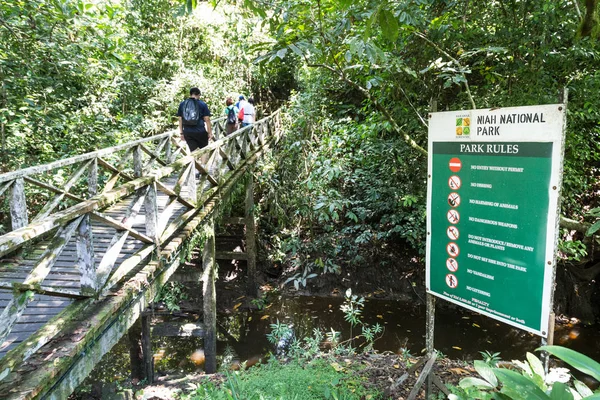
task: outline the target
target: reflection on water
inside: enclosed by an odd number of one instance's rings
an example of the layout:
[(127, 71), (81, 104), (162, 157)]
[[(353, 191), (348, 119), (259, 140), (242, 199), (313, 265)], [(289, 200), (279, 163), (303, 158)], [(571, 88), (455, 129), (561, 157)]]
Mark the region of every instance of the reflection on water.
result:
[[(314, 329), (341, 331), (343, 340), (350, 338), (350, 329), (340, 309), (343, 299), (339, 298), (307, 297), (280, 297), (261, 310), (236, 309), (229, 314), (218, 315), (218, 364), (236, 365), (248, 359), (250, 364), (258, 362), (259, 358), (275, 350), (265, 335), (271, 331), (270, 325), (278, 321), (293, 325), (298, 338), (312, 335)], [(524, 359), (527, 351), (533, 352), (540, 344), (540, 338), (483, 316), (464, 311), (458, 308), (436, 310), (435, 348), (450, 358), (468, 360), (481, 359), (480, 351), (499, 352), (503, 360)], [(367, 299), (362, 315), (363, 321), (369, 324), (380, 323), (385, 329), (384, 334), (375, 343), (375, 350), (399, 353), (405, 349), (418, 356), (425, 346), (425, 310), (423, 306), (376, 299)], [(204, 360), (202, 338), (152, 337), (156, 374), (202, 371)], [(600, 360), (599, 326), (582, 326), (566, 325), (558, 328), (555, 335), (557, 344), (570, 347), (587, 355), (596, 360)], [(94, 370), (85, 385), (90, 385), (99, 378), (105, 382), (127, 378), (130, 372), (128, 341), (126, 335)]]
[[(293, 324), (297, 337), (311, 335), (314, 328), (328, 331), (332, 329), (342, 332), (342, 340), (350, 338), (349, 324), (344, 320), (344, 315), (339, 309), (344, 299), (338, 298), (308, 297), (280, 298), (263, 311), (241, 311), (226, 319), (238, 321), (234, 325), (239, 329), (235, 334), (239, 342), (233, 344), (236, 351), (242, 358), (273, 350), (265, 337), (270, 331), (269, 325), (278, 321)], [(526, 351), (532, 351), (540, 346), (540, 338), (484, 316), (464, 311), (458, 308), (450, 309), (436, 309), (435, 347), (449, 358), (470, 360), (482, 358), (478, 351), (501, 352), (501, 357), (506, 360), (524, 359)], [(363, 321), (369, 324), (380, 323), (385, 329), (384, 335), (375, 342), (375, 350), (398, 352), (407, 348), (413, 355), (418, 355), (425, 348), (425, 310), (423, 306), (415, 307), (409, 304), (385, 300), (367, 299), (362, 315)], [(570, 330), (565, 341), (562, 328), (557, 329), (556, 338), (563, 338), (562, 345), (573, 348), (596, 359), (600, 359), (600, 345), (597, 326), (581, 326)]]

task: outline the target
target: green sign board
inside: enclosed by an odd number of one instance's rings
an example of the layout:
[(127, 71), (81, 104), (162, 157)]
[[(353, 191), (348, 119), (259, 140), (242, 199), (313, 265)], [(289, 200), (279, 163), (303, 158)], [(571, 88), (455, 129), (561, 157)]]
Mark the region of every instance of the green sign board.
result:
[(426, 286), (429, 293), (483, 314), (545, 337), (547, 332), (553, 286), (559, 190), (561, 183), (565, 114), (564, 105), (537, 106), (435, 113), (431, 114), (429, 128), (427, 252)]

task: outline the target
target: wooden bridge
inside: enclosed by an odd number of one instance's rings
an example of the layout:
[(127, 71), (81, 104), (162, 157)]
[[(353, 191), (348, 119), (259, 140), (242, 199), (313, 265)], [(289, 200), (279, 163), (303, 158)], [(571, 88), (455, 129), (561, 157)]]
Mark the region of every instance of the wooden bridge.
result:
[[(64, 399), (74, 390), (143, 312), (172, 274), (177, 270), (190, 243), (203, 242), (203, 281), (206, 366), (206, 370), (215, 369), (216, 325), (214, 284), (215, 272), (214, 217), (235, 186), (259, 157), (280, 138), (280, 117), (277, 113), (218, 140), (191, 154), (173, 131), (75, 157), (0, 175), (0, 199), (4, 198), (10, 212), (11, 230), (0, 237), (0, 399), (41, 398)], [(253, 224), (251, 216), (252, 180), (248, 186), (246, 223)], [(255, 263), (248, 249), (249, 287), (253, 285)], [(224, 117), (212, 122), (216, 136), (224, 131)]]

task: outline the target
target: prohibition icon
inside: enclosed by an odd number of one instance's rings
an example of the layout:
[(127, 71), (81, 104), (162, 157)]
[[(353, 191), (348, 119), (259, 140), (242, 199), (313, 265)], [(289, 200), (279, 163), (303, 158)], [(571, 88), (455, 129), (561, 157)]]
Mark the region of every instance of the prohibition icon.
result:
[(462, 165), (462, 164), (459, 158), (453, 157), (455, 158), (451, 158), (449, 162), (449, 167), (452, 172), (457, 172), (461, 169)]
[(457, 194), (459, 193), (450, 193), (450, 195), (448, 197), (448, 204), (452, 207), (457, 207), (460, 203), (461, 200), (459, 195)]
[(453, 242), (450, 242), (447, 246), (447, 250), (448, 254), (452, 257), (456, 257), (458, 256), (460, 252), (459, 248), (457, 244)]
[(452, 274), (447, 274), (445, 279), (448, 286), (453, 289), (457, 287), (458, 283), (457, 277)]
[(458, 190), (461, 186), (461, 180), (458, 176), (454, 175), (449, 178), (448, 183), (449, 187), (453, 190)]
[(453, 272), (457, 271), (458, 269), (458, 263), (456, 259), (452, 258), (448, 258), (446, 262), (447, 269)]
[(454, 210), (449, 210), (447, 214), (447, 218), (449, 222), (455, 224), (459, 222), (460, 218), (458, 211)]
[(447, 229), (447, 236), (452, 240), (457, 240), (459, 237), (459, 231), (457, 227), (453, 226), (449, 226)]

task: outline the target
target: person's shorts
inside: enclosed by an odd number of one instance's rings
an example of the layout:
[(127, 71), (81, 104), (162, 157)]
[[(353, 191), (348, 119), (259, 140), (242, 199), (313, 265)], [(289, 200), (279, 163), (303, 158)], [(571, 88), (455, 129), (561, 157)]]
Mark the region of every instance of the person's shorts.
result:
[(196, 133), (198, 132), (191, 133), (186, 133), (184, 130), (184, 138), (191, 152), (195, 151), (196, 149), (206, 147), (208, 144), (208, 132)]

